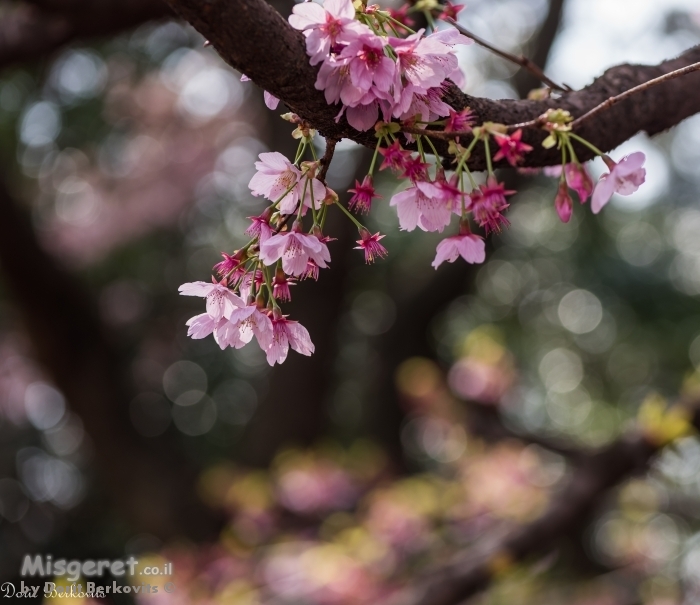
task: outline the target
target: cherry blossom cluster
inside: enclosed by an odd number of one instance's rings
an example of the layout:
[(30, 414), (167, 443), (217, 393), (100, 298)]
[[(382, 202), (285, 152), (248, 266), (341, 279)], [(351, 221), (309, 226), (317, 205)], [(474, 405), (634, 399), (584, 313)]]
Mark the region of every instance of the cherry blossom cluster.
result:
[[(328, 268), (331, 258), (324, 227), (331, 208), (337, 208), (359, 229), (358, 247), (369, 264), (388, 255), (380, 233), (373, 233), (359, 220), (381, 196), (375, 190), (373, 173), (389, 169), (408, 186), (391, 197), (389, 205), (395, 208), (400, 229), (442, 233), (456, 219), (458, 232), (443, 239), (437, 246), (433, 267), (462, 258), (470, 264), (485, 261), (485, 238), (472, 230), (473, 225), (488, 235), (510, 225), (504, 214), (514, 193), (495, 175), (494, 163), (519, 167), (532, 147), (523, 141), (523, 127), (488, 122), (477, 124), (476, 115), (468, 108), (456, 111), (442, 100), (449, 79), (458, 85), (463, 79), (458, 66), (455, 45), (472, 42), (454, 29), (437, 30), (432, 17), (455, 17), (459, 9), (451, 4), (407, 7), (393, 12), (349, 0), (326, 0), (323, 5), (308, 1), (295, 6), (289, 22), (303, 32), (311, 65), (319, 65), (316, 88), (323, 91), (328, 104), (340, 106), (337, 121), (344, 115), (351, 126), (362, 131), (374, 129), (376, 144), (368, 173), (350, 189), (347, 207), (324, 181), (334, 146), (329, 147), (322, 161), (316, 156), (313, 126), (292, 112), (281, 116), (296, 126), (292, 136), (300, 141), (293, 161), (278, 152), (261, 153), (249, 185), (252, 195), (265, 198), (269, 204), (259, 216), (250, 217), (249, 242), (214, 266), (212, 283), (198, 282), (181, 285), (180, 294), (206, 297), (206, 312), (188, 320), (188, 335), (199, 340), (212, 334), (221, 348), (239, 348), (256, 339), (271, 365), (285, 361), (289, 348), (308, 356), (315, 351), (307, 329), (283, 314), (279, 305), (292, 299), (290, 287), (299, 280), (318, 279), (320, 270)], [(644, 155), (636, 152), (617, 163), (573, 131), (569, 112), (555, 108), (527, 125), (544, 129), (548, 134), (542, 146), (561, 149), (561, 165), (545, 171), (561, 179), (554, 203), (561, 220), (568, 223), (574, 210), (569, 188), (574, 190), (583, 204), (592, 195), (592, 211), (597, 214), (615, 192), (629, 196), (645, 181)], [(584, 145), (603, 158), (610, 170), (595, 185), (574, 151), (573, 142)], [(485, 181), (478, 185), (467, 162), (481, 145), (487, 166)], [(430, 34), (410, 30), (408, 12), (421, 9), (432, 25)], [(271, 109), (277, 108), (278, 100), (267, 92), (264, 100)], [(442, 154), (437, 151), (435, 140), (442, 144)]]
[[(424, 30), (414, 32), (389, 12), (380, 10), (377, 5), (365, 6), (360, 4), (358, 11), (350, 0), (326, 0), (322, 6), (314, 2), (304, 2), (296, 5), (289, 19), (291, 25), (305, 34), (307, 51), (312, 65), (321, 64), (315, 86), (323, 91), (328, 104), (342, 104), (337, 120), (344, 114), (349, 124), (361, 132), (372, 129), (381, 114), (383, 121), (417, 119), (428, 122), (447, 115), (450, 108), (442, 99), (444, 82), (449, 79), (461, 87), (465, 81), (458, 65), (455, 46), (473, 42), (453, 28), (437, 30), (426, 36)], [(399, 37), (397, 27), (410, 33), (406, 38)]]

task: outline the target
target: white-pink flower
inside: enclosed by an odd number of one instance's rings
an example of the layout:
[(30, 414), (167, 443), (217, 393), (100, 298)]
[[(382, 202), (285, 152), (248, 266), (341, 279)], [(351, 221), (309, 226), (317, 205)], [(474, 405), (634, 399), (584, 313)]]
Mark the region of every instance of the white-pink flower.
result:
[(202, 339), (217, 331), (221, 327), (228, 323), (227, 319), (223, 317), (215, 319), (207, 313), (204, 313), (191, 318), (185, 323), (188, 327), (187, 337), (188, 336), (194, 339)]
[(250, 342), (254, 335), (263, 351), (268, 349), (272, 339), (272, 323), (268, 315), (259, 310), (254, 302), (241, 308), (235, 309), (232, 313), (227, 323), (217, 328), (215, 335), (219, 346), (223, 349), (229, 346), (236, 348), (241, 348)]
[(439, 243), (436, 250), (436, 256), (432, 264), (436, 270), (440, 264), (446, 261), (452, 263), (460, 256), (469, 263), (476, 264), (484, 262), (485, 258), (485, 242), (480, 236), (470, 233), (466, 233), (446, 238)]
[(633, 194), (645, 180), (646, 171), (643, 167), (645, 156), (642, 152), (635, 152), (624, 158), (617, 164), (607, 156), (602, 156), (611, 172), (602, 175), (593, 193), (591, 207), (594, 214), (598, 213), (608, 202), (614, 193), (625, 196)]
[(326, 244), (314, 235), (301, 233), (296, 224), (290, 232), (281, 233), (271, 237), (260, 246), (260, 259), (269, 266), (281, 259), (284, 271), (289, 275), (300, 276), (306, 271), (308, 260), (314, 261), (318, 267), (325, 268), (330, 260), (330, 254)]
[(281, 199), (279, 206), (280, 213), (285, 214), (294, 213), (302, 196), (304, 205), (310, 208), (313, 202), (318, 209), (326, 193), (325, 186), (316, 178), (310, 179), (302, 174), (301, 170), (295, 166), (282, 154), (278, 152), (269, 152), (259, 154), (260, 161), (255, 163), (257, 171), (250, 181), (249, 186), (253, 195), (257, 196), (262, 195), (271, 201), (276, 202)]
[(224, 317), (228, 318), (235, 308), (245, 306), (244, 301), (230, 290), (226, 284), (226, 280), (224, 279), (220, 282), (209, 283), (201, 281), (183, 284), (179, 288), (180, 295), (191, 296), (200, 296), (206, 298), (206, 305), (207, 313), (213, 320), (217, 321)]
[(290, 347), (299, 353), (304, 355), (309, 356), (313, 353), (315, 349), (308, 332), (302, 325), (295, 321), (291, 321), (282, 316), (272, 319), (272, 327), (273, 331), (271, 341), (267, 349), (267, 361), (271, 366), (277, 363), (281, 364), (285, 361)]
[(362, 96), (374, 86), (379, 91), (388, 92), (394, 82), (396, 70), (396, 63), (384, 54), (384, 43), (382, 38), (368, 31), (368, 33), (357, 37), (342, 50), (338, 58), (348, 60), (350, 79), (352, 83), (361, 94), (356, 95), (358, 102)]
[(351, 0), (326, 0), (322, 6), (314, 2), (303, 2), (294, 6), (293, 13), (289, 18), (289, 22), (294, 28), (302, 31), (306, 37), (307, 54), (311, 57), (310, 64), (314, 65), (325, 59), (336, 44), (349, 42), (353, 37), (370, 31), (368, 27), (355, 20), (355, 10)]
[(397, 38), (389, 38), (389, 42), (394, 50), (397, 57), (398, 68), (397, 73), (397, 95), (406, 82), (412, 84), (418, 93), (424, 93), (430, 88), (438, 87), (448, 78), (452, 79), (458, 86), (462, 86), (464, 78), (459, 68), (454, 45), (459, 44), (471, 44), (471, 40), (462, 35), (453, 28), (441, 30), (424, 38), (422, 30), (403, 39)]
[(418, 226), (425, 231), (442, 231), (450, 222), (453, 209), (453, 201), (446, 196), (439, 186), (429, 182), (419, 181), (407, 189), (394, 195), (390, 202), (390, 206), (396, 206), (401, 230), (412, 231)]

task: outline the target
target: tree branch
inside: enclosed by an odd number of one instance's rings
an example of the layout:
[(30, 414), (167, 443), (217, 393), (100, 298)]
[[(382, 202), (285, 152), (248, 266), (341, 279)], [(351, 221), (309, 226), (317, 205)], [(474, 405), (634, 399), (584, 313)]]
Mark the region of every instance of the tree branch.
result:
[[(323, 93), (314, 88), (317, 70), (309, 64), (302, 35), (291, 27), (282, 16), (262, 0), (210, 0), (204, 3), (199, 0), (166, 0), (173, 10), (193, 25), (216, 49), (225, 61), (248, 76), (258, 85), (284, 101), (290, 109), (311, 123), (327, 138), (349, 138), (372, 148), (376, 142), (373, 132), (360, 133), (351, 128), (345, 120), (334, 122), (339, 108), (327, 105)], [(550, 108), (562, 107), (578, 117), (609, 98), (647, 81), (700, 60), (700, 46), (689, 50), (678, 58), (655, 66), (622, 65), (609, 70), (589, 86), (581, 90), (564, 94), (559, 99), (535, 100), (495, 100), (472, 97), (461, 92), (452, 84), (448, 88), (444, 99), (456, 109), (471, 107), (479, 121), (492, 121), (506, 124), (524, 122), (534, 119)], [(642, 130), (654, 135), (671, 127), (700, 110), (700, 95), (692, 93), (700, 87), (700, 75), (696, 73), (664, 84), (622, 102), (599, 115), (585, 126), (580, 134), (604, 151), (610, 150)], [(524, 166), (554, 165), (560, 162), (560, 154), (555, 150), (545, 150), (540, 144), (546, 134), (534, 128), (525, 133), (524, 139), (536, 148), (525, 157)], [(477, 149), (468, 163), (471, 169), (480, 170), (485, 168), (483, 149)], [(582, 160), (592, 158), (591, 152), (579, 146), (576, 150)]]
[[(661, 448), (642, 435), (633, 431), (606, 447), (581, 459), (565, 489), (560, 492), (542, 516), (479, 554), (461, 558), (431, 571), (428, 577), (410, 588), (397, 598), (391, 605), (455, 605), (487, 588), (501, 568), (533, 556), (545, 554), (555, 547), (557, 540), (584, 523), (595, 509), (604, 493), (632, 474), (646, 469), (652, 456)], [(700, 410), (695, 407), (692, 419), (693, 426), (700, 429)]]
[(116, 34), (150, 20), (172, 17), (172, 13), (161, 0), (30, 0), (5, 13), (0, 21), (0, 69), (19, 63), (38, 59), (54, 52), (66, 44), (79, 40)]

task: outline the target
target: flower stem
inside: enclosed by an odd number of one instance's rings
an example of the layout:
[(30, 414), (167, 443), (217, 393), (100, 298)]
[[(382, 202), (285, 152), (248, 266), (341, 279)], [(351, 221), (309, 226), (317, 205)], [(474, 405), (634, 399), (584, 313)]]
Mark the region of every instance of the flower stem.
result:
[(575, 140), (576, 140), (587, 147), (591, 150), (597, 155), (601, 156), (606, 155), (594, 145), (590, 143), (586, 140), (578, 135), (570, 131), (569, 136)]
[(338, 202), (334, 202), (352, 221), (358, 229), (359, 230), (365, 228), (343, 205)]

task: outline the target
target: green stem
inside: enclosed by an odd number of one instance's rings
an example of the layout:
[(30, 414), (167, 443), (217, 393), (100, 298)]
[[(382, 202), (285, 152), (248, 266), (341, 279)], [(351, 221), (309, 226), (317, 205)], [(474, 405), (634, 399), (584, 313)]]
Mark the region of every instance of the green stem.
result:
[(425, 137), (426, 140), (430, 146), (432, 150), (434, 155), (435, 155), (436, 159), (440, 157), (433, 143), (430, 138), (431, 137)]
[(294, 163), (294, 165), (297, 165), (303, 156), (307, 143), (302, 139), (299, 144), (295, 158)]
[(597, 155), (602, 156), (606, 154), (603, 152), (594, 145), (590, 143), (586, 140), (572, 132), (568, 133), (570, 137), (576, 140), (590, 149)]
[(415, 34), (416, 32), (404, 24), (390, 16), (389, 14), (382, 11), (382, 12), (378, 13), (385, 19), (393, 23), (406, 30), (412, 34)]
[(343, 205), (338, 202), (334, 202), (352, 221), (358, 229), (359, 230), (366, 228), (346, 209)]
[(370, 166), (368, 174), (372, 177), (373, 173), (377, 158), (379, 149), (382, 141), (383, 140), (383, 136), (378, 139), (378, 140), (377, 144), (375, 148), (372, 160)]
[(488, 174), (489, 176), (493, 175), (493, 169), (491, 156), (490, 143), (488, 136), (483, 139), (485, 147), (485, 154)]

